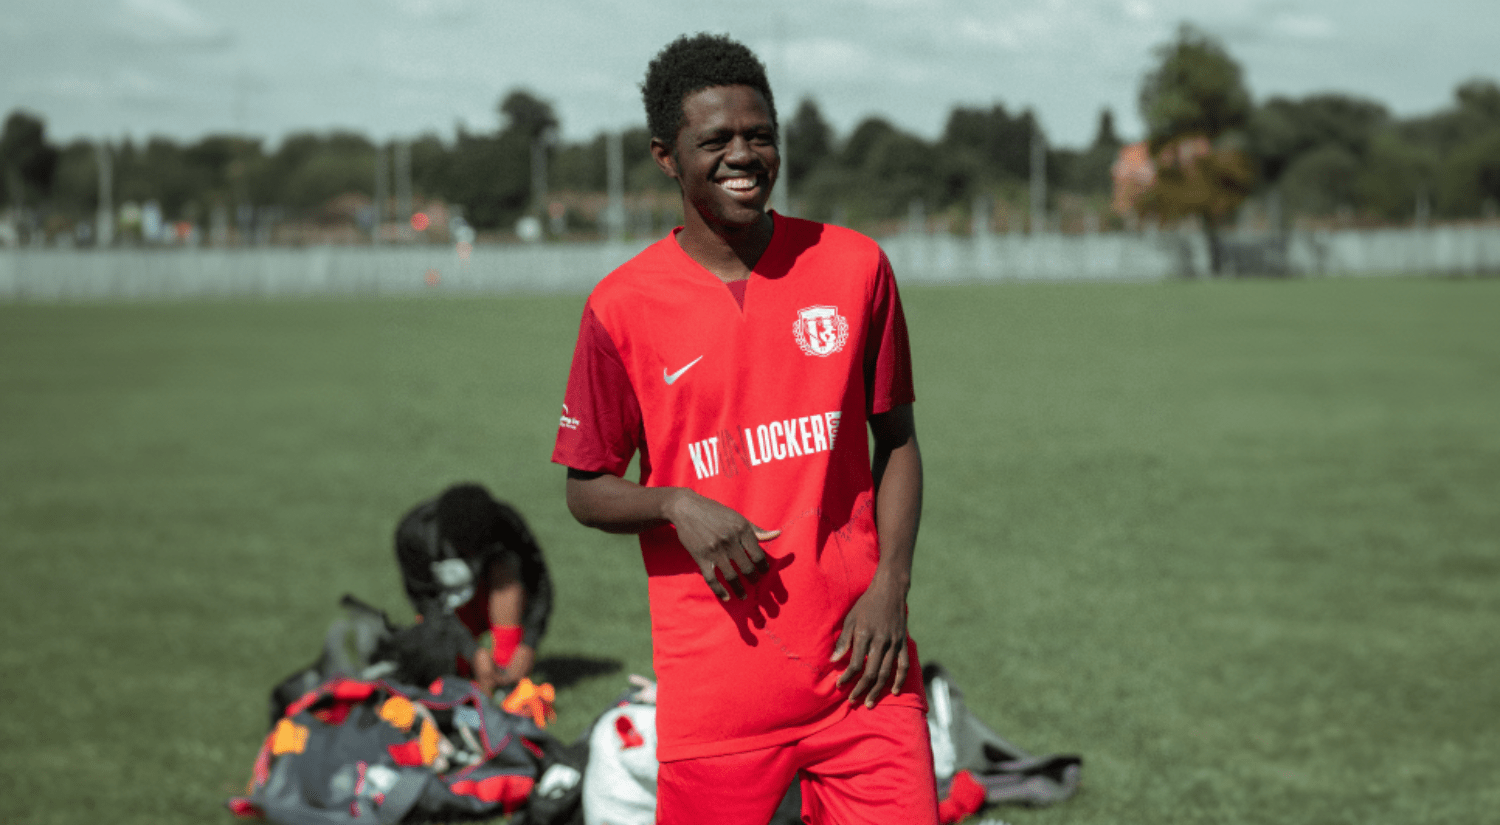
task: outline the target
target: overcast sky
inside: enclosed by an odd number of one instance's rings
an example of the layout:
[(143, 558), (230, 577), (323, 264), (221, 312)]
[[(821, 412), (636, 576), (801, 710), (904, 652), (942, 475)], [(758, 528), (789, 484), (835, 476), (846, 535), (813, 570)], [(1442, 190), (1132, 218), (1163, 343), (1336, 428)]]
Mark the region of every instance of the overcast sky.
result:
[(432, 132), (449, 139), (458, 125), (480, 132), (497, 127), (496, 103), (511, 88), (523, 87), (553, 104), (570, 141), (642, 122), (638, 88), (646, 63), (661, 46), (682, 32), (727, 32), (754, 48), (768, 64), (780, 109), (788, 116), (802, 97), (813, 97), (841, 137), (870, 114), (928, 138), (937, 137), (955, 104), (1035, 111), (1055, 146), (1082, 146), (1093, 138), (1101, 108), (1112, 108), (1122, 138), (1140, 137), (1136, 92), (1157, 48), (1186, 20), (1220, 38), (1243, 68), (1254, 99), (1334, 90), (1378, 100), (1400, 115), (1429, 114), (1451, 103), (1456, 85), (1476, 75), (1500, 80), (1500, 0), (1198, 0), (762, 0), (732, 4), (697, 0), (69, 0), (47, 2), (0, 1), (0, 114), (22, 107), (44, 118), (50, 139), (163, 135), (187, 141), (226, 130), (277, 140), (292, 131), (350, 129), (381, 139)]

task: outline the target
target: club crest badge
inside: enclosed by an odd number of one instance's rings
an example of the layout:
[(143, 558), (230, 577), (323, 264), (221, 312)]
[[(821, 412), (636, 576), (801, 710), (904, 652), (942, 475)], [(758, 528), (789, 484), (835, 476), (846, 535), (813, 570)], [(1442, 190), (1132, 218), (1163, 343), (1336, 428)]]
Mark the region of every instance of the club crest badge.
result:
[(847, 342), (849, 331), (847, 320), (832, 306), (813, 306), (800, 309), (794, 327), (794, 337), (799, 347), (805, 354), (822, 357), (826, 357), (840, 351)]

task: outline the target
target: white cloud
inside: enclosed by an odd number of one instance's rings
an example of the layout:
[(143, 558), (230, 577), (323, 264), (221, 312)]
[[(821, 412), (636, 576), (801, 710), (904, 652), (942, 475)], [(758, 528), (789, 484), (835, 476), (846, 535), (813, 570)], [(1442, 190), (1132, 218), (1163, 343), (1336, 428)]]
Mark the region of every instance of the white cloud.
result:
[(436, 22), (467, 22), (475, 16), (469, 0), (395, 0), (393, 4), (397, 11), (408, 17), (418, 20)]
[(1017, 27), (1009, 23), (996, 21), (986, 21), (971, 17), (958, 21), (958, 36), (969, 43), (985, 47), (996, 47), (1010, 51), (1019, 51), (1023, 46), (1023, 39)]
[(1156, 10), (1153, 4), (1147, 0), (1122, 0), (1120, 5), (1126, 16), (1133, 20), (1140, 21), (1148, 20), (1156, 16)]
[(1326, 17), (1318, 14), (1296, 13), (1286, 13), (1277, 15), (1270, 20), (1270, 27), (1275, 33), (1300, 40), (1327, 40), (1335, 35), (1336, 29), (1332, 21)]
[(175, 44), (209, 46), (226, 45), (231, 39), (227, 28), (215, 23), (181, 0), (122, 0), (120, 7), (119, 23), (126, 32), (142, 42), (154, 44)]
[(798, 73), (833, 79), (856, 79), (867, 74), (877, 64), (875, 58), (865, 46), (844, 40), (828, 38), (813, 38), (793, 41), (788, 46), (788, 63)]

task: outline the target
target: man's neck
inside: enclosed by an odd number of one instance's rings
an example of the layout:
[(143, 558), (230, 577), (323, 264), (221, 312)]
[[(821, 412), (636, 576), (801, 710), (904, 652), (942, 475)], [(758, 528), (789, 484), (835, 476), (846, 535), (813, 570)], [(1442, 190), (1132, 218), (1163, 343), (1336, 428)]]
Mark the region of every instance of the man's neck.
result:
[(683, 231), (677, 237), (678, 244), (688, 256), (725, 282), (746, 279), (769, 245), (774, 229), (773, 217), (767, 212), (755, 223), (742, 227), (718, 227), (710, 225), (689, 210)]

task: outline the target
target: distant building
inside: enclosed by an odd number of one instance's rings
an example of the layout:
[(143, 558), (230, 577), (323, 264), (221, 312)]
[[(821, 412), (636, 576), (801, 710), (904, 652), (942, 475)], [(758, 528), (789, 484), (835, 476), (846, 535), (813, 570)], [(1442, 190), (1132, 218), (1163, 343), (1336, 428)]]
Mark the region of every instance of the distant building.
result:
[(1141, 196), (1155, 184), (1157, 167), (1167, 166), (1187, 166), (1198, 158), (1209, 154), (1213, 149), (1206, 136), (1196, 135), (1173, 141), (1162, 148), (1153, 160), (1147, 142), (1143, 141), (1122, 146), (1111, 170), (1113, 182), (1112, 210), (1123, 217), (1138, 217)]

